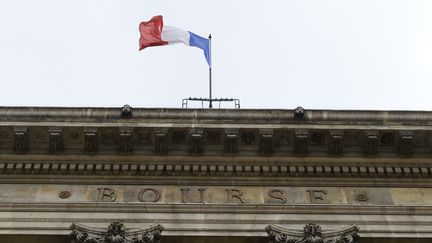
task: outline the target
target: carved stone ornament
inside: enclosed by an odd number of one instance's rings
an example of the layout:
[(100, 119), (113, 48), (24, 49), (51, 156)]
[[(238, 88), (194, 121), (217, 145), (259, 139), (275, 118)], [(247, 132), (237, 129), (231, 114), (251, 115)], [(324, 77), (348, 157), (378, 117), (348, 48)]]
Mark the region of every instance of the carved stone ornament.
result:
[(227, 153), (236, 153), (238, 150), (238, 130), (236, 129), (227, 129), (226, 131), (225, 129), (225, 134), (224, 151)]
[(23, 153), (27, 152), (29, 147), (28, 136), (27, 128), (20, 127), (18, 128), (14, 128), (14, 150), (18, 153)]
[(130, 105), (126, 104), (122, 107), (121, 117), (126, 118), (132, 118), (132, 107)]
[(330, 138), (331, 140), (329, 144), (329, 151), (331, 155), (337, 156), (342, 155), (343, 151), (343, 130), (333, 130), (331, 131), (330, 132)]
[(305, 119), (305, 114), (306, 112), (304, 108), (300, 106), (298, 106), (294, 111), (294, 119), (297, 120), (301, 120)]
[(98, 145), (99, 145), (98, 141), (97, 128), (86, 128), (84, 129), (85, 139), (85, 152), (89, 153), (98, 152)]
[(195, 154), (199, 154), (203, 152), (203, 131), (199, 129), (195, 129), (190, 132), (190, 137), (189, 152)]
[(337, 229), (328, 230), (323, 232), (321, 228), (318, 224), (313, 223), (309, 223), (304, 226), (303, 231), (299, 230), (293, 230), (287, 229), (272, 225), (269, 225), (265, 230), (267, 231), (269, 238), (269, 243), (358, 243), (360, 238), (359, 234), (358, 236), (359, 227), (355, 225), (352, 225)]
[(363, 143), (364, 149), (364, 154), (367, 156), (375, 156), (377, 153), (378, 136), (378, 132), (374, 131), (366, 131), (364, 135), (364, 145)]
[(273, 130), (267, 129), (265, 130), (261, 130), (260, 133), (260, 143), (259, 147), (260, 153), (264, 154), (265, 155), (269, 155), (273, 153)]
[(168, 152), (167, 135), (168, 129), (166, 128), (159, 128), (154, 131), (155, 149), (155, 153), (163, 154)]
[(71, 243), (159, 243), (163, 227), (159, 225), (154, 225), (149, 228), (145, 229), (135, 229), (127, 230), (122, 223), (118, 222), (112, 222), (108, 227), (108, 229), (102, 229), (89, 227), (79, 224), (72, 224), (70, 228), (72, 231), (72, 239)]
[(132, 131), (133, 129), (128, 127), (124, 127), (119, 129), (119, 140), (120, 144), (119, 149), (120, 152), (129, 153), (133, 151), (133, 140)]
[(414, 140), (414, 132), (412, 131), (401, 131), (400, 134), (400, 141), (398, 147), (399, 154), (402, 156), (409, 156), (413, 154)]
[(51, 128), (48, 130), (49, 136), (49, 152), (51, 153), (55, 153), (63, 151), (63, 136), (62, 129), (60, 128)]
[(295, 130), (294, 145), (294, 153), (299, 155), (303, 155), (307, 154), (308, 146), (308, 138), (309, 134), (308, 130), (298, 129), (300, 130)]

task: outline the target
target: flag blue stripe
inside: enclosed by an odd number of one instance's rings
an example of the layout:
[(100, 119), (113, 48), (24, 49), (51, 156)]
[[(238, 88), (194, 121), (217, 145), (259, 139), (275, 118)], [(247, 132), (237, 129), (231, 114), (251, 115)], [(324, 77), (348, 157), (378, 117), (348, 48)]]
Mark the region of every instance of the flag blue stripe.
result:
[(188, 31), (190, 35), (189, 44), (191, 46), (197, 47), (203, 50), (204, 52), (205, 57), (209, 66), (211, 66), (210, 52), (209, 39), (205, 38), (204, 38), (189, 31)]

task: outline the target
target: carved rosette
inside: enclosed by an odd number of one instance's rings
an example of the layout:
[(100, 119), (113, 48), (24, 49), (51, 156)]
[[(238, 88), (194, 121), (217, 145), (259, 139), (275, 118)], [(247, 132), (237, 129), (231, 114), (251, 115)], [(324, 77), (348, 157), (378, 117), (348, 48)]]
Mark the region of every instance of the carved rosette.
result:
[(72, 224), (70, 228), (72, 231), (72, 239), (71, 243), (159, 243), (163, 227), (159, 225), (154, 225), (149, 228), (145, 229), (139, 229), (127, 230), (122, 223), (118, 222), (114, 222), (109, 225), (107, 229), (101, 229), (89, 227), (79, 224)]
[(360, 236), (358, 235), (359, 227), (355, 225), (352, 225), (337, 229), (329, 230), (323, 232), (321, 228), (318, 224), (313, 223), (309, 223), (304, 226), (303, 231), (299, 230), (292, 230), (272, 225), (269, 225), (265, 230), (267, 231), (269, 238), (269, 243), (358, 243)]

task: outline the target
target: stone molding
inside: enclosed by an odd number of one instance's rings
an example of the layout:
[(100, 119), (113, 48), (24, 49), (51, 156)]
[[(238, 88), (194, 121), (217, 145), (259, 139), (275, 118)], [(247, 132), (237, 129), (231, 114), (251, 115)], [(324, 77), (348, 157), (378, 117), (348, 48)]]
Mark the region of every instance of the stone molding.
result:
[(150, 109), (134, 108), (133, 117), (122, 113), (125, 109), (131, 111), (131, 107), (119, 108), (53, 108), (31, 107), (0, 107), (0, 154), (78, 154), (105, 155), (121, 154), (130, 155), (179, 155), (190, 154), (197, 155), (222, 156), (227, 154), (231, 156), (258, 155), (269, 157), (279, 156), (292, 157), (304, 156), (396, 158), (432, 158), (432, 112), (396, 111), (352, 111), (306, 110), (302, 112), (304, 119), (295, 118), (295, 110), (228, 110), (216, 109), (212, 110), (200, 109)]
[[(407, 217), (418, 216), (432, 216), (432, 206), (419, 205), (415, 206), (391, 205), (357, 205), (325, 204), (270, 205), (266, 204), (259, 205), (255, 204), (198, 204), (194, 203), (184, 204), (176, 204), (176, 208), (171, 204), (147, 203), (144, 207), (142, 203), (114, 203), (86, 202), (84, 203), (73, 203), (73, 208), (71, 204), (59, 203), (14, 203), (12, 208), (10, 203), (0, 203), (0, 209), (4, 212), (21, 212), (25, 213), (34, 212), (53, 212), (66, 211), (72, 213), (84, 212), (89, 213), (148, 213), (150, 209), (154, 213), (184, 213), (188, 214), (199, 213), (207, 213), (211, 214), (235, 212), (253, 215), (258, 211), (264, 214), (275, 214), (279, 215), (283, 214), (304, 215), (313, 214), (320, 215), (328, 213), (335, 215), (363, 215), (363, 217), (374, 215), (403, 215)], [(283, 219), (276, 220), (282, 224), (298, 223), (299, 222), (287, 219)], [(383, 221), (375, 222), (381, 225), (388, 221), (384, 218)], [(106, 222), (106, 219), (92, 221), (99, 223)], [(61, 215), (58, 221), (64, 221)], [(350, 222), (350, 219), (345, 218), (346, 222)], [(164, 220), (164, 224), (171, 221)], [(334, 223), (332, 218), (328, 219)]]
[(110, 155), (118, 154), (127, 155), (181, 155), (188, 154), (216, 156), (227, 154), (232, 156), (259, 155), (270, 157), (296, 157), (301, 156), (324, 157), (401, 158), (432, 158), (432, 131), (424, 130), (404, 130), (400, 129), (390, 130), (337, 129), (336, 126), (328, 129), (309, 129), (297, 128), (293, 129), (245, 128), (201, 128), (169, 127), (171, 128), (122, 126), (116, 127), (87, 127), (73, 126), (40, 127), (36, 126), (20, 127), (5, 127), (0, 125), (0, 154), (77, 154)]
[(150, 227), (146, 229), (130, 230), (126, 229), (122, 223), (118, 222), (112, 222), (107, 229), (102, 229), (94, 228), (75, 223), (71, 225), (70, 229), (73, 230), (71, 234), (73, 239), (71, 243), (159, 243), (163, 227), (159, 225), (155, 225)]
[(317, 224), (313, 223), (309, 223), (304, 226), (303, 231), (299, 230), (293, 230), (280, 227), (272, 225), (270, 225), (265, 229), (269, 236), (269, 243), (358, 243), (360, 236), (358, 235), (359, 227), (355, 225), (352, 225), (337, 229), (322, 231), (321, 226)]
[(0, 162), (0, 175), (70, 175), (129, 176), (174, 176), (215, 177), (296, 177), (327, 177), (370, 178), (430, 178), (432, 174), (432, 166), (428, 165), (392, 164), (386, 165), (366, 165), (362, 166), (354, 165), (335, 165), (311, 164), (305, 165), (293, 164), (289, 165), (271, 164), (254, 164), (232, 165), (233, 164), (208, 163), (204, 164), (185, 162), (180, 163), (158, 162), (133, 163), (129, 162), (116, 162), (118, 163), (100, 161), (92, 163), (86, 162), (81, 163), (72, 161), (62, 161), (34, 162), (29, 161), (25, 162)]
[[(145, 119), (182, 120), (188, 120), (207, 119), (229, 121), (237, 120), (262, 121), (276, 123), (280, 123), (280, 121), (296, 121), (294, 109), (189, 109), (155, 108), (133, 108), (133, 117), (122, 117), (122, 108), (110, 108), (102, 107), (98, 108), (76, 107), (72, 108), (64, 107), (0, 107), (0, 108), (0, 120), (26, 120), (37, 121), (48, 117), (52, 120), (58, 120), (71, 119), (88, 121), (106, 119), (133, 120)], [(382, 120), (387, 123), (394, 123), (411, 122), (431, 124), (432, 118), (432, 112), (428, 111), (390, 111), (356, 110), (312, 110), (306, 109), (304, 113), (306, 121), (345, 121), (349, 120), (357, 123), (374, 122), (382, 124)]]

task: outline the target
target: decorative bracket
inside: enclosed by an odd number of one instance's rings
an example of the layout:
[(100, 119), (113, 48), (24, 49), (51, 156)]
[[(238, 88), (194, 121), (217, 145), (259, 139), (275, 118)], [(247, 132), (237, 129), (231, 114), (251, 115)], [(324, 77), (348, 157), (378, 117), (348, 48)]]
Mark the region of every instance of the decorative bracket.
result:
[(269, 155), (273, 153), (273, 130), (271, 129), (265, 129), (260, 131), (260, 143), (259, 147), (260, 153), (264, 154), (265, 155)]
[(342, 155), (343, 151), (343, 130), (331, 130), (330, 133), (330, 137), (329, 150), (330, 154), (336, 156)]
[(97, 128), (86, 128), (84, 129), (85, 139), (85, 152), (89, 153), (93, 153), (98, 152), (98, 139)]
[(120, 146), (119, 149), (120, 151), (125, 153), (129, 153), (133, 151), (133, 139), (132, 133), (133, 129), (129, 127), (124, 127), (119, 129)]
[(28, 138), (27, 128), (23, 127), (16, 127), (12, 130), (14, 130), (14, 148), (15, 152), (19, 153), (23, 153), (27, 152), (29, 147)]
[(127, 230), (122, 223), (118, 222), (112, 222), (106, 230), (102, 229), (89, 227), (79, 224), (72, 224), (70, 228), (72, 231), (71, 235), (73, 239), (71, 243), (160, 243), (161, 234), (163, 227), (158, 224), (146, 229), (137, 229)]
[(377, 153), (378, 131), (366, 131), (364, 135), (364, 154), (367, 156), (375, 156)]
[(292, 230), (272, 225), (267, 226), (265, 230), (267, 231), (269, 238), (269, 243), (358, 243), (360, 236), (358, 235), (359, 227), (355, 225), (352, 225), (337, 229), (329, 230), (322, 233), (321, 227), (317, 224), (313, 223), (309, 223), (304, 226), (303, 231), (299, 230)]
[(400, 155), (403, 156), (409, 156), (413, 154), (414, 140), (414, 132), (412, 131), (401, 131), (400, 134), (400, 139), (398, 149)]
[(308, 140), (309, 134), (308, 130), (300, 129), (296, 130), (295, 129), (294, 140), (294, 153), (299, 155), (303, 155), (307, 154), (308, 146)]
[(168, 128), (159, 128), (154, 131), (155, 143), (155, 152), (161, 154), (167, 153), (168, 151), (167, 136)]
[(194, 154), (199, 154), (203, 152), (203, 130), (199, 129), (192, 129), (190, 133), (190, 140), (189, 151)]
[(225, 130), (225, 134), (224, 151), (227, 153), (236, 153), (238, 150), (238, 130), (236, 129), (227, 129)]
[(62, 129), (60, 128), (51, 128), (48, 130), (49, 136), (49, 152), (52, 153), (57, 153), (63, 151), (63, 138)]

